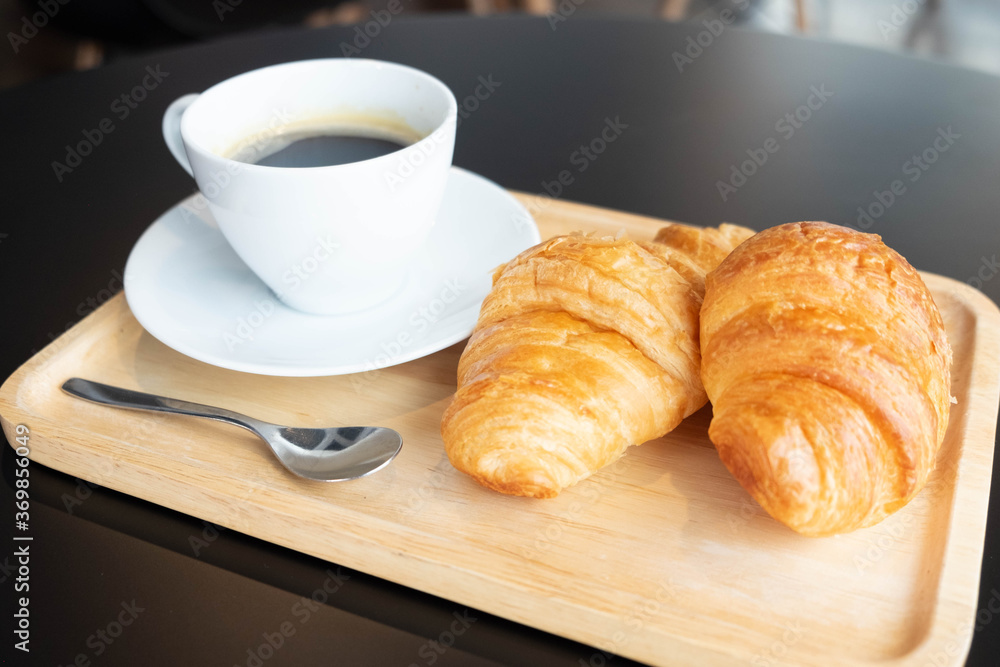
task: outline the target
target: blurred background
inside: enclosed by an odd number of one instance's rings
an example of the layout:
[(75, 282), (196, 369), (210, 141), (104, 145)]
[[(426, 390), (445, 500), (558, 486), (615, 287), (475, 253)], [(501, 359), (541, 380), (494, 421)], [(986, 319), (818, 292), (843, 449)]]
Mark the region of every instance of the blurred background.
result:
[(928, 58), (1000, 75), (1000, 0), (59, 0), (0, 0), (0, 23), (6, 44), (0, 47), (0, 88), (7, 88), (62, 71), (95, 67), (126, 55), (249, 31), (289, 25), (321, 26), (362, 23), (391, 4), (409, 15), (436, 12), (467, 12), (478, 15), (517, 11), (544, 15), (564, 14), (645, 17), (651, 20), (704, 22), (726, 9), (735, 10), (738, 22), (754, 29), (799, 34), (806, 38), (846, 42)]

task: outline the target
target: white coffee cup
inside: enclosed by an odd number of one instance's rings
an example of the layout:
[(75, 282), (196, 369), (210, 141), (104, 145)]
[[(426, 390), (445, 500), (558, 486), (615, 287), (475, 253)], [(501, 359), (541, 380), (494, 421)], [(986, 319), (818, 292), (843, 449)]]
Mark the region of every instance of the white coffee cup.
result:
[[(290, 62), (247, 72), (214, 85), (203, 93), (184, 96), (172, 103), (163, 117), (163, 133), (170, 152), (194, 178), (225, 238), (250, 269), (289, 306), (307, 312), (332, 316), (376, 306), (398, 292), (404, 284), (412, 260), (431, 230), (446, 187), (454, 146), (458, 106), (452, 92), (435, 77), (407, 66), (370, 60), (337, 58)], [(240, 146), (253, 152), (256, 145), (297, 129), (321, 124), (362, 128), (401, 138), (408, 134), (418, 141), (387, 155), (341, 165), (314, 167), (270, 167), (232, 159), (231, 154)]]

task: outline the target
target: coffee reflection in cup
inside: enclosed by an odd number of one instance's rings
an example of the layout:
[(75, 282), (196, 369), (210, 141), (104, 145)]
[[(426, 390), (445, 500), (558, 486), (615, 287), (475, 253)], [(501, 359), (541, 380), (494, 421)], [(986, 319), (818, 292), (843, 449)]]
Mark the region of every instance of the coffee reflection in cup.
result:
[(248, 136), (229, 149), (222, 152), (222, 156), (248, 164), (284, 168), (305, 168), (343, 165), (384, 156), (410, 146), (425, 137), (401, 121), (392, 121), (375, 117), (349, 117), (327, 116), (298, 122), (275, 129), (268, 129)]

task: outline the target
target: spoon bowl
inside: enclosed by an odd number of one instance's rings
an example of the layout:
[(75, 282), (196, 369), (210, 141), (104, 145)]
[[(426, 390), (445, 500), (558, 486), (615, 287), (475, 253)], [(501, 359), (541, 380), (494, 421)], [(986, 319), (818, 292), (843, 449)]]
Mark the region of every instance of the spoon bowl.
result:
[(350, 480), (368, 475), (387, 465), (401, 451), (402, 439), (398, 432), (384, 427), (346, 427), (306, 428), (283, 426), (255, 419), (233, 411), (183, 400), (159, 396), (72, 377), (61, 386), (69, 394), (92, 402), (123, 408), (172, 413), (206, 418), (236, 425), (251, 431), (267, 443), (281, 463), (291, 472), (308, 480), (329, 482)]

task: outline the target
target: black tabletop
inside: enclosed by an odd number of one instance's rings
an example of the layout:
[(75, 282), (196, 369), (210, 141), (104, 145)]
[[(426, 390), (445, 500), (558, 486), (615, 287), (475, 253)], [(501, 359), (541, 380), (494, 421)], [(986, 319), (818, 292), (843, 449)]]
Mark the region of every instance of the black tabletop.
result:
[[(795, 220), (827, 220), (879, 234), (919, 268), (968, 282), (1000, 302), (1000, 186), (1000, 78), (854, 47), (729, 28), (705, 37), (702, 26), (630, 20), (594, 20), (570, 14), (564, 22), (535, 17), (394, 19), (368, 37), (354, 28), (266, 32), (117, 62), (95, 71), (60, 76), (0, 94), (2, 213), (0, 217), (0, 266), (3, 312), (0, 376), (4, 376), (119, 290), (126, 256), (139, 235), (159, 215), (195, 189), (161, 140), (160, 120), (168, 102), (240, 72), (280, 61), (345, 55), (404, 62), (437, 75), (453, 89), (462, 109), (454, 163), (512, 188), (693, 223), (735, 222), (758, 228)], [(19, 576), (14, 546), (5, 547), (0, 577), (4, 589), (1, 656), (24, 665), (265, 665), (630, 664), (595, 650), (252, 539), (31, 464), (31, 659), (12, 649), (14, 587)], [(969, 664), (992, 665), (1000, 651), (1000, 492), (992, 492), (976, 625)], [(14, 456), (4, 446), (2, 498), (5, 544), (14, 544)], [(613, 142), (594, 142), (608, 126), (616, 128)]]

